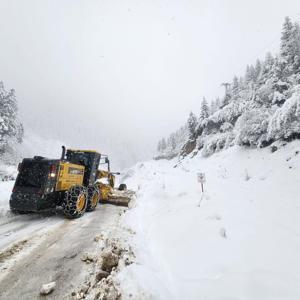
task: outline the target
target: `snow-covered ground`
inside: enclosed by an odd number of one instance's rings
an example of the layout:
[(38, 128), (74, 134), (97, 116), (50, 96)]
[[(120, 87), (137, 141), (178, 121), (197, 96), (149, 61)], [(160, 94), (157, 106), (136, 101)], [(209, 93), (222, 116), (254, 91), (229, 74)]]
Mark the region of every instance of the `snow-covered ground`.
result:
[[(300, 141), (294, 141), (271, 153), (271, 148), (252, 150), (236, 147), (218, 153), (208, 158), (203, 158), (199, 155), (193, 158), (187, 158), (175, 168), (176, 160), (168, 161), (151, 161), (138, 164), (128, 171), (124, 179), (130, 188), (138, 190), (136, 206), (125, 214), (123, 223), (136, 233), (132, 241), (138, 262), (123, 270), (119, 276), (124, 292), (124, 298), (131, 298), (129, 294), (138, 295), (135, 299), (141, 299), (141, 291), (145, 291), (145, 299), (202, 299), (206, 300), (253, 299), (273, 300), (278, 299), (300, 300), (299, 284), (300, 280), (300, 197), (299, 193), (300, 171)], [(197, 181), (197, 172), (206, 172), (205, 196), (199, 206), (201, 195), (200, 185)]]
[[(0, 181), (0, 224), (1, 224), (7, 221), (7, 219), (11, 218), (14, 216), (10, 213), (9, 204), (9, 198), (13, 188), (14, 183), (15, 182), (11, 180), (9, 181)], [(4, 174), (13, 174), (9, 172), (10, 167), (4, 167), (3, 165), (1, 170), (1, 165), (0, 168), (0, 173), (2, 169)]]

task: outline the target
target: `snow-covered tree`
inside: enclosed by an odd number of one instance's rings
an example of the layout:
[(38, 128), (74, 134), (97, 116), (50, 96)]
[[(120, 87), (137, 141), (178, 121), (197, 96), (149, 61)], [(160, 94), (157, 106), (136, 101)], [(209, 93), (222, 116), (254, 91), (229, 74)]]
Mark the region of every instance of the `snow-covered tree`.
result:
[(238, 119), (235, 127), (236, 135), (236, 144), (246, 146), (259, 146), (266, 141), (267, 137), (266, 135), (268, 126), (269, 115), (268, 111), (259, 109), (252, 109), (254, 110), (247, 111)]
[(294, 88), (294, 92), (291, 98), (288, 99), (283, 105), (283, 106), (277, 109), (272, 117), (271, 117), (268, 128), (268, 139), (272, 140), (300, 138), (300, 84)]
[(253, 84), (255, 82), (256, 78), (256, 71), (254, 66), (250, 65), (250, 66), (248, 65), (246, 69), (245, 78), (245, 82), (248, 84)]
[(4, 152), (6, 148), (11, 142), (15, 141), (20, 143), (22, 141), (23, 133), (23, 129), (22, 124), (18, 121), (17, 114), (17, 103), (15, 95), (15, 91), (13, 89), (8, 92), (4, 88), (4, 86), (2, 82), (0, 82), (0, 152)]
[(291, 19), (288, 17), (286, 17), (283, 26), (281, 38), (280, 53), (281, 57), (286, 59), (286, 62), (292, 64), (293, 62), (294, 47), (293, 38), (293, 25)]
[(207, 118), (208, 118), (209, 114), (209, 109), (208, 104), (204, 96), (201, 103), (200, 114), (200, 121), (202, 121)]
[(256, 64), (254, 69), (255, 73), (254, 72), (255, 80), (256, 81), (258, 81), (260, 77), (262, 69), (261, 61), (258, 59), (257, 58)]
[(218, 109), (219, 111), (220, 105), (220, 99), (218, 96), (216, 99), (211, 101), (209, 109), (209, 115), (210, 115), (214, 114)]
[(190, 112), (187, 123), (189, 131), (190, 138), (193, 138), (195, 136), (197, 123), (197, 119), (194, 113), (192, 112)]
[(166, 149), (167, 145), (165, 138), (162, 138), (161, 143), (161, 151), (164, 151)]
[(265, 59), (262, 63), (261, 69), (260, 82), (262, 84), (266, 83), (267, 80), (269, 80), (269, 82), (274, 74), (271, 72), (273, 72), (274, 64), (275, 59), (274, 58), (270, 52), (268, 52), (265, 57)]
[(294, 23), (293, 28), (292, 36), (293, 40), (294, 56), (293, 63), (294, 73), (296, 73), (300, 71), (300, 26), (298, 23)]
[(285, 76), (289, 76), (294, 73), (299, 71), (300, 63), (300, 29), (297, 23), (293, 24), (290, 18), (286, 16), (283, 26), (281, 39), (280, 52), (281, 63), (283, 68), (283, 73)]
[(215, 104), (216, 110), (220, 109), (221, 103), (221, 101), (219, 97), (217, 97), (215, 101)]
[(176, 137), (175, 134), (171, 134), (168, 140), (168, 143), (171, 149), (171, 150), (175, 150), (177, 145)]
[(161, 140), (160, 139), (157, 145), (157, 151), (159, 154), (162, 150)]
[(189, 130), (187, 125), (183, 126), (176, 131), (170, 134), (170, 135), (167, 139), (166, 146), (164, 149), (164, 139), (162, 139), (158, 142), (157, 153), (157, 154), (156, 158), (163, 159), (161, 158), (167, 159), (171, 159), (175, 157), (180, 154), (182, 147), (186, 141), (189, 137)]
[(237, 76), (234, 76), (232, 84), (232, 89), (231, 89), (233, 97), (236, 97), (239, 91), (239, 80)]

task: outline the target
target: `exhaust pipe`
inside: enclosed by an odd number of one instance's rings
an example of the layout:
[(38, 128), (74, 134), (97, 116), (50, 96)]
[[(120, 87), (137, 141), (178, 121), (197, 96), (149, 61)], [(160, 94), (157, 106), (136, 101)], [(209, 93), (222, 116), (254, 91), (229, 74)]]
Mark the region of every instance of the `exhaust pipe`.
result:
[(64, 160), (65, 158), (66, 151), (66, 147), (64, 146), (62, 146), (62, 151), (61, 160)]

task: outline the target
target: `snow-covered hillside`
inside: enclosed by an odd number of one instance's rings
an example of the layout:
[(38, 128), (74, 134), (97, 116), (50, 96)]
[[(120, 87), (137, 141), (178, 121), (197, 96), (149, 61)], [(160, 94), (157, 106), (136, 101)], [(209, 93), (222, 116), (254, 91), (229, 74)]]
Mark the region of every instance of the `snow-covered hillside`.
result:
[[(208, 158), (197, 156), (193, 158), (188, 157), (176, 166), (176, 160), (168, 161), (164, 160), (141, 163), (129, 170), (124, 178), (129, 187), (138, 190), (136, 206), (125, 215), (124, 224), (136, 233), (133, 239), (134, 250), (137, 256), (137, 262), (126, 269), (119, 276), (122, 282), (122, 286), (128, 298), (133, 299), (128, 294), (137, 295), (136, 299), (140, 299), (141, 291), (146, 291), (147, 299), (265, 299), (300, 299), (299, 283), (300, 279), (300, 217), (299, 187), (300, 177), (300, 140), (279, 146), (277, 151), (272, 152), (270, 147), (252, 150), (235, 146)], [(201, 191), (197, 178), (198, 171), (206, 173), (205, 196), (199, 206)]]
[(221, 83), (225, 88), (225, 94), (223, 98), (207, 102), (205, 97), (199, 105), (200, 110), (195, 113), (191, 112), (186, 124), (178, 131), (172, 134), (166, 139), (162, 139), (158, 144), (156, 157), (161, 158), (172, 158), (179, 155), (183, 156), (201, 151), (203, 155), (209, 156), (215, 153), (236, 145), (246, 147), (265, 147), (279, 140), (289, 141), (300, 138), (300, 25), (286, 17), (282, 28), (280, 50), (278, 54), (274, 56), (268, 52), (264, 60), (257, 60), (255, 65), (248, 65), (244, 76), (240, 77), (234, 76), (232, 82)]

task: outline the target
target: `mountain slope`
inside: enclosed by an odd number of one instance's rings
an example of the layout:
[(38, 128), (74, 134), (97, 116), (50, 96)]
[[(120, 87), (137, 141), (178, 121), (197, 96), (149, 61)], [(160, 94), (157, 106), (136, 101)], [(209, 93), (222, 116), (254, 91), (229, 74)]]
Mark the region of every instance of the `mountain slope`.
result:
[[(123, 288), (135, 295), (139, 289), (145, 289), (152, 299), (180, 299), (299, 299), (300, 262), (298, 258), (300, 247), (299, 217), (300, 213), (299, 195), (300, 141), (295, 141), (288, 144), (277, 145), (279, 149), (269, 147), (262, 149), (246, 149), (236, 146), (215, 154), (207, 159), (198, 154), (195, 158), (188, 157), (174, 168), (177, 163), (175, 159), (171, 161), (151, 161), (137, 165), (127, 172), (126, 181), (130, 187), (138, 190), (137, 206), (127, 213), (123, 222), (136, 233), (133, 242), (138, 262), (127, 269), (126, 274), (122, 274)], [(205, 195), (199, 207), (202, 192), (196, 178), (199, 171), (206, 173)]]
[(193, 113), (191, 112), (185, 126), (187, 132), (179, 131), (170, 135), (167, 140), (163, 139), (159, 142), (157, 157), (172, 158), (179, 155), (184, 157), (192, 152), (202, 152), (203, 156), (208, 156), (235, 145), (246, 147), (265, 147), (276, 141), (289, 141), (300, 138), (300, 25), (286, 16), (282, 29), (280, 50), (278, 55), (267, 53), (264, 60), (257, 60), (255, 65), (248, 65), (244, 76), (238, 77), (234, 76), (232, 82), (224, 82), (225, 92), (223, 99), (211, 100), (209, 106), (205, 98), (199, 104), (199, 112)]

